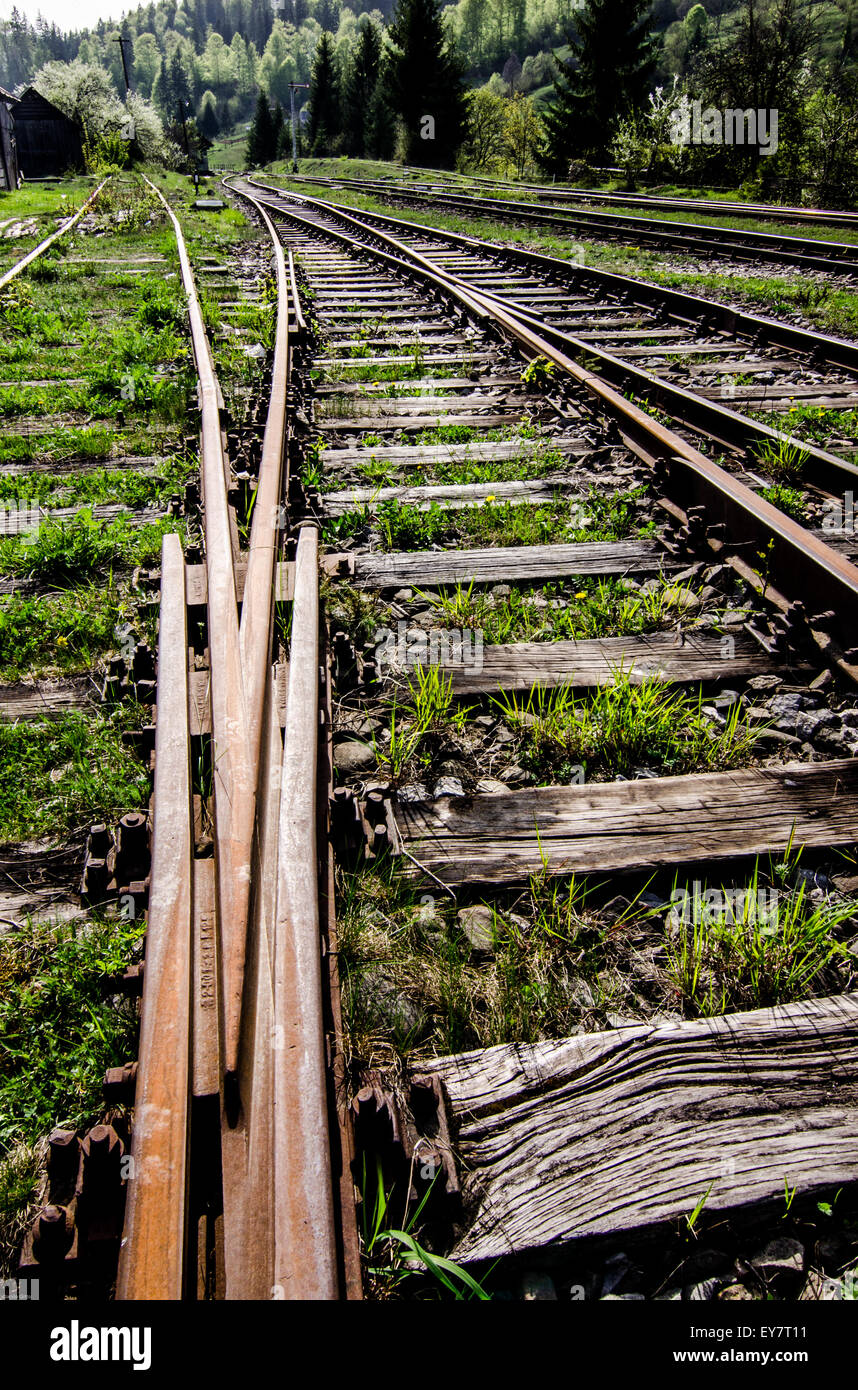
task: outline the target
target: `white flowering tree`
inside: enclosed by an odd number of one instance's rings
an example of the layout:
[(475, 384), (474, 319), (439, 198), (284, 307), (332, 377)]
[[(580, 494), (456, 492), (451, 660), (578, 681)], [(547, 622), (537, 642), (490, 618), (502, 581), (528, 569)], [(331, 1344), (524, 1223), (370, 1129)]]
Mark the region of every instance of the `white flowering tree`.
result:
[(640, 172), (666, 173), (675, 177), (687, 169), (690, 161), (690, 147), (684, 133), (690, 128), (690, 98), (679, 90), (679, 79), (676, 75), (670, 88), (658, 87), (648, 96), (648, 107), (641, 115), (621, 118), (612, 146), (612, 155), (631, 180)]
[(34, 85), (43, 96), (79, 126), (82, 134), (85, 152), (91, 161), (116, 163), (121, 166), (126, 162), (131, 140), (135, 141), (144, 159), (151, 162), (166, 162), (170, 153), (160, 118), (150, 104), (137, 94), (130, 94), (125, 104), (120, 100), (109, 75), (102, 67), (77, 59), (70, 63), (55, 61), (43, 66), (35, 76)]

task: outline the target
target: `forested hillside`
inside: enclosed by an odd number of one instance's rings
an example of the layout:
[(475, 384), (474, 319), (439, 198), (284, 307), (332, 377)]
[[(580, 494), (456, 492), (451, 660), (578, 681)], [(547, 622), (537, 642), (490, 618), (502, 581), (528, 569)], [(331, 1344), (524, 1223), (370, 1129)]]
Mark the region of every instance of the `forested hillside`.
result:
[[(126, 101), (123, 51), (138, 116), (150, 133), (149, 151), (158, 144), (156, 122), (166, 127), (163, 156), (175, 164), (199, 132), (211, 140), (251, 128), (248, 158), (259, 164), (288, 153), (282, 111), (289, 109), (290, 83), (310, 84), (296, 91), (304, 153), (364, 155), (525, 176), (543, 170), (565, 176), (571, 162), (621, 165), (632, 179), (646, 174), (745, 183), (787, 178), (796, 183), (849, 184), (858, 143), (858, 0), (554, 0), (462, 0), (444, 7), (435, 0), (382, 0), (370, 10), (359, 0), (158, 0), (130, 11), (121, 21), (72, 32), (27, 23), (17, 12), (0, 25), (0, 83), (10, 91), (32, 81), (72, 116), (110, 135), (118, 120), (116, 103), (109, 122), (97, 117), (98, 104)], [(695, 102), (778, 110), (779, 140), (768, 151), (679, 147), (669, 133)]]

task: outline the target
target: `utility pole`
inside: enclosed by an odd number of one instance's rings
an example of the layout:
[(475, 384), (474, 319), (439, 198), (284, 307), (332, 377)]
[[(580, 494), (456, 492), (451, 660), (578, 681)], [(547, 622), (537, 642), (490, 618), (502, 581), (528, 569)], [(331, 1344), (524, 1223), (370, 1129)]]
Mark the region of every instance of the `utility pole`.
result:
[(298, 173), (295, 116), (295, 90), (299, 88), (309, 89), (310, 83), (301, 83), (289, 82), (290, 94), (291, 127), (293, 156), (292, 173)]
[(122, 60), (126, 90), (126, 99), (131, 90), (128, 67), (125, 51), (125, 43), (131, 41), (121, 35), (117, 35), (114, 40), (119, 44)]
[(186, 118), (186, 107), (190, 107), (190, 103), (184, 99), (180, 99), (178, 105), (179, 115), (183, 126), (184, 142), (187, 156), (190, 161), (190, 152), (187, 129)]

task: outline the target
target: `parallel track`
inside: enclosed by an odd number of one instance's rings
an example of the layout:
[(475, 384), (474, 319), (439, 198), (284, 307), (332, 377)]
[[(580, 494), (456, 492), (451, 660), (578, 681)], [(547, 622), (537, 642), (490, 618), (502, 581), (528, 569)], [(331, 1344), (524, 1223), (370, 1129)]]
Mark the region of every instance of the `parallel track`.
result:
[(530, 184), (483, 178), (475, 175), (451, 183), (449, 175), (437, 170), (410, 169), (388, 177), (374, 180), (387, 189), (398, 186), (448, 190), (468, 189), (469, 185), (495, 192), (535, 195), (538, 201), (546, 204), (623, 205), (659, 211), (681, 210), (696, 213), (709, 213), (758, 220), (784, 221), (805, 224), (858, 227), (858, 214), (844, 210), (792, 206), (785, 204), (740, 202), (707, 197), (685, 198), (657, 194), (631, 193), (600, 189), (575, 188), (561, 184)]
[(662, 247), (680, 253), (700, 254), (760, 264), (765, 263), (850, 276), (858, 274), (858, 248), (848, 243), (713, 226), (705, 223), (664, 222), (654, 226), (652, 218), (598, 211), (561, 208), (541, 200), (537, 204), (452, 191), (441, 184), (424, 190), (414, 184), (393, 186), (385, 182), (293, 176), (291, 182), (318, 184), (378, 195), (393, 203), (420, 208), (440, 209), (473, 217), (484, 217), (521, 225), (537, 225), (571, 236), (586, 236), (645, 247)]

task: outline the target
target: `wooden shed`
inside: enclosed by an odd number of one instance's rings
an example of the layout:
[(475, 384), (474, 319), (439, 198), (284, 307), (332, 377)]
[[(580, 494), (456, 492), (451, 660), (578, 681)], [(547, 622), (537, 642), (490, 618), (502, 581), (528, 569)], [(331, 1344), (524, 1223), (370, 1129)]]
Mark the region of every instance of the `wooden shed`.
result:
[(12, 104), (19, 169), (25, 178), (40, 178), (61, 175), (70, 169), (83, 166), (83, 153), (80, 133), (76, 124), (38, 93), (33, 87), (29, 87), (17, 98), (13, 98)]
[(17, 187), (18, 171), (15, 125), (11, 107), (15, 99), (0, 86), (0, 190), (11, 191)]

